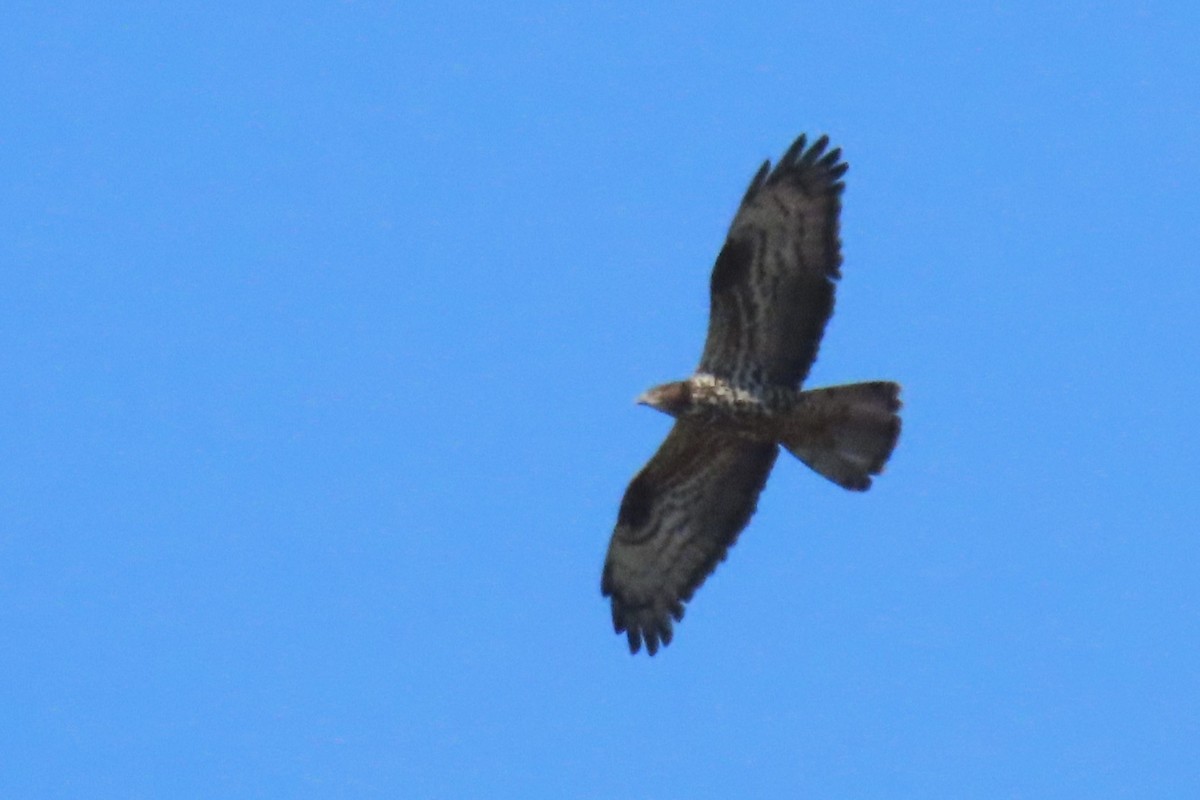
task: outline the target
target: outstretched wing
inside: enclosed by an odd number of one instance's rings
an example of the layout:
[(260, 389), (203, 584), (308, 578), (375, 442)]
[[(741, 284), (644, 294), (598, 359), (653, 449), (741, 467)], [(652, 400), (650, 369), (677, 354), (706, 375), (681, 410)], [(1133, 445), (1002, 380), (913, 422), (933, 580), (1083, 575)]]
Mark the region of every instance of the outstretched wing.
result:
[(615, 632), (626, 632), (631, 652), (637, 652), (643, 641), (651, 655), (673, 638), (672, 618), (681, 620), (684, 604), (713, 570), (751, 518), (777, 454), (777, 445), (748, 441), (693, 422), (678, 421), (653, 458), (632, 481), (624, 495), (602, 575), (601, 591), (611, 598)]
[(710, 324), (699, 369), (742, 385), (767, 383), (798, 386), (813, 363), (834, 302), (834, 281), (838, 279), (841, 261), (839, 231), (840, 197), (845, 185), (839, 180), (849, 166), (840, 160), (840, 148), (825, 153), (829, 138), (823, 136), (806, 149), (806, 137), (801, 135), (772, 170), (768, 160), (750, 183), (712, 272)]

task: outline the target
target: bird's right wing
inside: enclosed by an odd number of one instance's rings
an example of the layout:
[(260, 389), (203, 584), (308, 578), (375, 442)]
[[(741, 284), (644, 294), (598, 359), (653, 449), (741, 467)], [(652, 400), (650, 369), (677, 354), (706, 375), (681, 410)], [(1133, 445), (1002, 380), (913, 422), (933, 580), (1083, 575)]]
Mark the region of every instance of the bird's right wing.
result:
[(678, 421), (656, 454), (633, 480), (624, 495), (604, 567), (601, 586), (603, 595), (611, 597), (613, 621), (616, 632), (626, 632), (631, 652), (637, 652), (643, 642), (651, 655), (673, 638), (672, 618), (681, 620), (684, 605), (712, 571), (750, 520), (779, 450), (775, 444), (753, 442), (691, 422)]

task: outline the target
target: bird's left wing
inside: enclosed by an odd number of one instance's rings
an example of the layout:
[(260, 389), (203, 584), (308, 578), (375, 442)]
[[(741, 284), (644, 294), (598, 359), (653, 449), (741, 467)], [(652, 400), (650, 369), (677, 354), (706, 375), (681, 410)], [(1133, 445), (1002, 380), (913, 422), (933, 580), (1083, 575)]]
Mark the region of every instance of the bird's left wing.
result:
[(672, 618), (682, 619), (684, 605), (712, 571), (748, 523), (779, 450), (775, 444), (751, 442), (692, 422), (678, 421), (653, 458), (632, 481), (624, 495), (602, 574), (602, 593), (611, 598), (615, 632), (626, 632), (631, 652), (637, 652), (643, 642), (651, 655), (673, 638)]
[(775, 384), (797, 387), (811, 368), (833, 307), (835, 283), (841, 262), (839, 231), (840, 198), (844, 187), (841, 179), (847, 168), (838, 149), (827, 151), (827, 136), (809, 145), (801, 135), (772, 170), (768, 161), (754, 177), (735, 217), (711, 275), (711, 306), (709, 328), (699, 370), (741, 384)]

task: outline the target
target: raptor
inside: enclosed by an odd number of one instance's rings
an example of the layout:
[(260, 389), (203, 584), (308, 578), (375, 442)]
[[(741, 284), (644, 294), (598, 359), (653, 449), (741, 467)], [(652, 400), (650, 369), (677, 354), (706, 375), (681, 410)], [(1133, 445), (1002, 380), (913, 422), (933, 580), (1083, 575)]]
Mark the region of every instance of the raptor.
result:
[(773, 168), (767, 161), (754, 176), (734, 218), (711, 275), (709, 328), (698, 368), (691, 377), (651, 388), (638, 401), (674, 417), (675, 423), (661, 447), (630, 484), (623, 497), (602, 573), (601, 592), (610, 599), (615, 632), (626, 634), (631, 653), (644, 646), (651, 655), (673, 639), (673, 623), (682, 619), (684, 606), (727, 553), (752, 516), (781, 447), (826, 478), (849, 490), (865, 491), (888, 460), (900, 435), (899, 385), (883, 380), (802, 391), (833, 309), (836, 282), (840, 277), (839, 215), (847, 165), (824, 135), (810, 145), (802, 134)]

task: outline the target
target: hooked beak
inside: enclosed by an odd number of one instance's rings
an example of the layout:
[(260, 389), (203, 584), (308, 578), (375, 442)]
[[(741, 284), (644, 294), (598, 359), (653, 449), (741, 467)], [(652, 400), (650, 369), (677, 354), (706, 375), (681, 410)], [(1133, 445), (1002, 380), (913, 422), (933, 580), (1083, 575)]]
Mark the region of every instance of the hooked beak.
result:
[(644, 392), (635, 399), (635, 403), (638, 405), (643, 405), (648, 406), (652, 405), (651, 403), (650, 392)]

